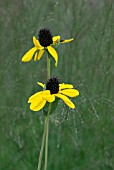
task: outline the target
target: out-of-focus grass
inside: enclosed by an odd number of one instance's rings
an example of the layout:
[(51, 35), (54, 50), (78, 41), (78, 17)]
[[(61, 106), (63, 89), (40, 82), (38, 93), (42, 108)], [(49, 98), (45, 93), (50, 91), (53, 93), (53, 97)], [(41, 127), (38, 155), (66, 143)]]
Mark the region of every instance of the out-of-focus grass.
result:
[(113, 18), (114, 14), (114, 5), (113, 0), (104, 0), (99, 2), (98, 0), (90, 0), (86, 1), (82, 0), (78, 1), (73, 0), (69, 2), (68, 0), (58, 1), (52, 0), (46, 1), (24, 0), (16, 1), (12, 0), (10, 1), (6, 0), (0, 2), (0, 75), (0, 161), (0, 170), (19, 170), (21, 169), (26, 170), (37, 169), (37, 162), (39, 154), (43, 129), (44, 118), (40, 113), (42, 112), (35, 113), (29, 110), (29, 106), (27, 103), (28, 97), (39, 89), (37, 85), (37, 81), (41, 81), (45, 83), (46, 77), (46, 56), (44, 56), (40, 62), (35, 63), (32, 61), (26, 64), (21, 62), (22, 55), (32, 46), (32, 36), (38, 34), (38, 30), (43, 27), (49, 27), (52, 31), (54, 36), (60, 34), (64, 38), (70, 38), (74, 37), (76, 39), (71, 43), (62, 45), (58, 48), (59, 58), (58, 68), (55, 68), (53, 58), (52, 61), (52, 75), (60, 77), (62, 81), (72, 83), (80, 92), (80, 96), (74, 101), (76, 105), (76, 110), (70, 111), (61, 101), (55, 114), (51, 116), (50, 121), (49, 150), (48, 169), (53, 170), (61, 169), (62, 170), (87, 170), (113, 170), (114, 168), (114, 122), (114, 87), (113, 89), (114, 80), (114, 22)]

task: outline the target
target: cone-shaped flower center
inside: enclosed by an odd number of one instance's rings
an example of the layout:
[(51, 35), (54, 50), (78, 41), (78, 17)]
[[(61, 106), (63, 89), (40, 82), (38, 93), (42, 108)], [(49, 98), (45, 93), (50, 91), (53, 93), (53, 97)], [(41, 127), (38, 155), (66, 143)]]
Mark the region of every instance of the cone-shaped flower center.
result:
[(50, 90), (51, 95), (52, 94), (55, 94), (59, 92), (59, 81), (56, 77), (54, 78), (50, 78), (47, 83), (46, 86), (46, 90)]
[(52, 35), (50, 31), (51, 30), (45, 29), (41, 29), (39, 32), (38, 37), (39, 35), (39, 41), (41, 45), (42, 46), (44, 47), (51, 46), (49, 45), (53, 43), (52, 39)]

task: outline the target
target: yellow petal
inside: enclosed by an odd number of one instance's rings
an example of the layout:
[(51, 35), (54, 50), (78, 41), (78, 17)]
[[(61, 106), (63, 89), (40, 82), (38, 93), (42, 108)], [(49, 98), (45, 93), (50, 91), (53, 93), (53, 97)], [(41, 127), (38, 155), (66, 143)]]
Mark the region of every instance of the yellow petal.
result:
[(53, 94), (59, 98), (61, 98), (66, 104), (67, 105), (71, 108), (74, 109), (75, 107), (75, 105), (71, 102), (69, 98), (62, 94)]
[(30, 106), (30, 109), (34, 111), (38, 111), (44, 107), (46, 103), (46, 100), (44, 100), (41, 98), (36, 102), (32, 102)]
[(39, 41), (37, 40), (35, 36), (33, 36), (33, 42), (36, 48), (40, 50), (43, 49), (45, 48), (41, 46)]
[(59, 84), (59, 90), (64, 89), (69, 89), (73, 88), (73, 85), (69, 84), (66, 84), (62, 83), (64, 84)]
[(55, 60), (56, 62), (55, 61), (55, 65), (57, 68), (58, 60), (58, 55), (56, 51), (53, 47), (49, 46), (47, 48), (49, 52)]
[(40, 103), (42, 100), (42, 93), (38, 95), (39, 91), (38, 93), (36, 93), (30, 97), (28, 103), (31, 103), (32, 105), (36, 105), (36, 103)]
[(49, 102), (53, 102), (55, 100), (55, 96), (50, 94), (50, 91), (49, 90), (45, 90), (44, 92), (43, 90), (42, 98), (47, 101)]
[(74, 89), (64, 89), (66, 90), (61, 90), (58, 92), (68, 96), (69, 97), (75, 97), (79, 95), (79, 94), (78, 90)]
[(33, 95), (29, 98), (28, 103), (30, 103), (37, 100), (41, 97), (42, 93), (42, 91), (40, 92), (38, 92)]
[(44, 52), (44, 50), (40, 50), (38, 54), (38, 60), (40, 60)]
[(33, 56), (33, 55), (37, 49), (38, 48), (34, 47), (28, 51), (22, 58), (22, 62), (27, 62), (31, 60)]
[(37, 61), (38, 56), (38, 52), (36, 52), (34, 57), (34, 61)]
[(44, 89), (44, 84), (40, 82), (37, 83)]
[(58, 35), (59, 36), (55, 36), (51, 39), (53, 40), (53, 45), (57, 45), (60, 41), (60, 36)]
[(44, 52), (44, 50), (40, 50), (40, 51), (35, 53), (34, 61), (40, 60)]
[(60, 41), (60, 43), (66, 43), (70, 42), (74, 40), (72, 37), (71, 39), (63, 40)]

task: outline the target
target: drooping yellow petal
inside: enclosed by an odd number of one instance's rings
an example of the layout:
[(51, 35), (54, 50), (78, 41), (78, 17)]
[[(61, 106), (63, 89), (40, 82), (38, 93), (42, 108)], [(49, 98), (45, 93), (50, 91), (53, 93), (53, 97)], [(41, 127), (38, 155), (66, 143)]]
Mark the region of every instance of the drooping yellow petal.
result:
[(37, 40), (35, 36), (33, 36), (33, 42), (36, 48), (40, 50), (43, 49), (45, 48), (41, 46), (39, 41)]
[(38, 52), (36, 52), (34, 57), (34, 61), (37, 61), (38, 56)]
[(39, 85), (43, 88), (44, 88), (44, 84), (40, 82), (38, 82)]
[(46, 99), (45, 101), (42, 97), (40, 98), (39, 99), (39, 100), (31, 103), (30, 108), (30, 109), (34, 111), (38, 111), (44, 107), (46, 103)]
[(38, 50), (35, 54), (34, 61), (40, 60), (44, 52), (44, 50), (40, 50), (38, 53)]
[(38, 59), (39, 61), (44, 53), (44, 50), (40, 50), (38, 54)]
[(38, 92), (36, 93), (29, 98), (28, 103), (30, 103), (34, 104), (40, 102), (41, 99), (42, 101), (42, 92)]
[(64, 89), (66, 90), (61, 90), (58, 92), (68, 96), (69, 97), (75, 97), (79, 95), (79, 94), (78, 90), (74, 89)]
[(43, 90), (42, 98), (47, 101), (49, 102), (53, 102), (55, 100), (55, 96), (50, 94), (50, 91), (49, 90), (45, 90), (44, 92)]
[(32, 59), (33, 55), (37, 49), (38, 48), (34, 47), (30, 49), (22, 58), (22, 62), (28, 62)]
[(59, 36), (55, 36), (51, 39), (53, 40), (53, 45), (57, 45), (60, 41), (60, 36), (58, 35)]
[(55, 61), (55, 65), (57, 68), (58, 60), (58, 55), (56, 51), (53, 47), (49, 46), (47, 48), (49, 52), (55, 60), (56, 62)]
[(62, 94), (53, 94), (59, 98), (61, 98), (66, 104), (67, 105), (71, 108), (74, 109), (75, 107), (75, 105), (71, 102), (69, 98)]
[(59, 84), (59, 90), (64, 89), (69, 89), (73, 88), (73, 85), (69, 84), (66, 84), (62, 83), (64, 84)]
[(28, 103), (30, 103), (34, 101), (37, 101), (42, 95), (42, 91), (40, 92), (38, 92), (33, 95), (29, 98)]
[(66, 43), (70, 42), (74, 40), (72, 37), (71, 39), (61, 40), (60, 43)]

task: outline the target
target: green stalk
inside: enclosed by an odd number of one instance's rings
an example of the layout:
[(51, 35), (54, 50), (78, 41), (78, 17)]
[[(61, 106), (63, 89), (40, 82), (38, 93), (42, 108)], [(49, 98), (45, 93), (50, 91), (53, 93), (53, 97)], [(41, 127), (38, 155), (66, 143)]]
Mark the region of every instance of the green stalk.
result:
[(47, 62), (47, 80), (50, 79), (50, 55), (48, 51)]
[[(48, 154), (48, 141), (49, 127), (49, 116), (51, 109), (51, 102), (49, 105), (48, 112), (46, 117), (47, 121), (46, 135), (45, 148), (45, 161), (44, 170), (47, 170), (47, 166)], [(50, 55), (48, 51), (47, 62), (47, 80), (50, 79)]]
[(44, 146), (45, 140), (46, 131), (47, 127), (47, 119), (45, 120), (44, 131), (42, 139), (42, 143), (39, 157), (38, 166), (37, 170), (40, 170), (41, 166), (42, 158)]
[(50, 102), (47, 115), (45, 120), (44, 131), (42, 139), (42, 143), (40, 153), (39, 159), (38, 166), (37, 170), (40, 170), (41, 166), (43, 152), (45, 140), (45, 135), (46, 137), (46, 145), (45, 154), (46, 152), (45, 156), (46, 160), (45, 158), (46, 162), (45, 160), (45, 166), (47, 169), (47, 163), (48, 149), (48, 133), (49, 119), (49, 115), (51, 108), (51, 104)]
[(51, 104), (50, 102), (47, 115), (46, 119), (47, 117), (47, 126), (46, 130), (47, 128), (46, 135), (45, 148), (45, 163), (44, 170), (47, 170), (47, 166), (48, 154), (48, 141), (49, 127), (49, 116), (51, 109)]
[[(43, 134), (41, 147), (40, 152), (38, 164), (38, 166), (37, 170), (40, 170), (41, 168), (42, 158), (44, 146), (44, 142), (45, 144), (45, 163), (44, 170), (48, 169), (47, 168), (47, 164), (48, 154), (48, 140), (49, 126), (49, 116), (51, 109), (51, 104), (50, 102), (47, 115), (45, 119), (44, 132)], [(48, 52), (47, 61), (47, 80), (50, 79), (50, 56)], [(46, 136), (46, 140), (45, 142), (45, 138)]]

